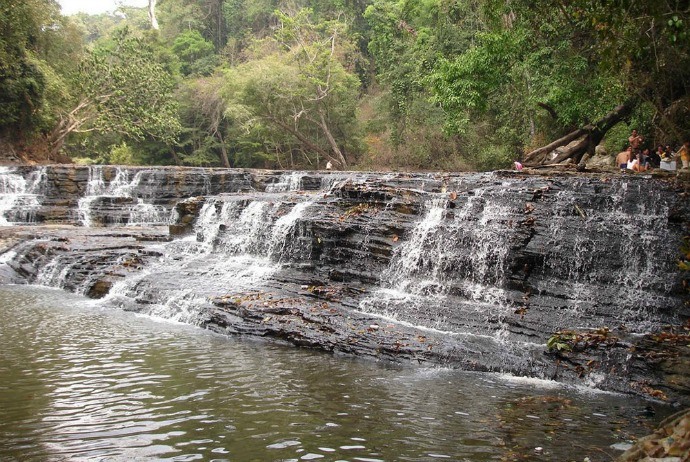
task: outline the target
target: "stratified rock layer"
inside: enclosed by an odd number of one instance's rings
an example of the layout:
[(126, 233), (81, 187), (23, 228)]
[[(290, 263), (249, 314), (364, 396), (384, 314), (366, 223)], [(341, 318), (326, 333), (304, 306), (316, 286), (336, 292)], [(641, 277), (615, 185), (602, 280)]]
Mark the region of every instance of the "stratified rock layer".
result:
[(396, 361), (408, 360), (550, 378), (685, 403), (690, 402), (686, 292), (677, 264), (690, 215), (685, 185), (670, 179), (620, 175), (554, 176), (505, 173), (456, 175), (436, 174), (311, 173), (210, 169), (86, 167), (58, 166), (8, 171), (4, 218), (19, 225), (1, 229), (8, 264), (0, 272), (3, 281), (47, 284), (87, 295), (120, 308), (167, 316), (226, 333), (270, 337), (305, 346)]

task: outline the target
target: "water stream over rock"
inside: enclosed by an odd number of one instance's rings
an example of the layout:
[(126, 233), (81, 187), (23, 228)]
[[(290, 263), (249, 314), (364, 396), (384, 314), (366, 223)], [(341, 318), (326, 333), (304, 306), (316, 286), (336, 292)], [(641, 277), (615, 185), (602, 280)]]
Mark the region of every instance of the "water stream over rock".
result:
[[(270, 337), (294, 344), (395, 361), (411, 361), (561, 380), (687, 402), (687, 378), (670, 384), (667, 379), (687, 367), (687, 354), (667, 359), (660, 369), (649, 361), (654, 335), (689, 318), (683, 285), (676, 263), (690, 215), (681, 186), (667, 180), (635, 176), (534, 176), (506, 173), (450, 175), (256, 171), (246, 170), (51, 166), (35, 169), (26, 167), (0, 170), (2, 230), (5, 253), (0, 274), (1, 280), (57, 287), (102, 300), (105, 305), (202, 326), (218, 332)], [(576, 350), (569, 353), (547, 352), (545, 342), (557, 331), (585, 332)]]

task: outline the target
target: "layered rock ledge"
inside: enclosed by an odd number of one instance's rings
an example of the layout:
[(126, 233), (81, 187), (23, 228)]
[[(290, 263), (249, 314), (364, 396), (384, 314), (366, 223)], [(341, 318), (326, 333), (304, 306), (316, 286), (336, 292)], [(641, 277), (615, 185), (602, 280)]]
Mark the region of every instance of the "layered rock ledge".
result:
[(472, 370), (500, 371), (581, 384), (684, 404), (690, 403), (690, 342), (684, 276), (677, 266), (690, 215), (685, 183), (643, 176), (486, 174), (390, 174), (277, 172), (211, 169), (146, 168), (132, 169), (57, 166), (38, 169), (18, 168), (5, 173), (25, 179), (24, 191), (4, 191), (17, 197), (3, 213), (10, 226), (0, 228), (3, 251), (2, 282), (51, 285), (99, 299), (113, 307), (172, 317), (226, 334), (259, 336), (334, 352), (386, 360), (445, 365)]

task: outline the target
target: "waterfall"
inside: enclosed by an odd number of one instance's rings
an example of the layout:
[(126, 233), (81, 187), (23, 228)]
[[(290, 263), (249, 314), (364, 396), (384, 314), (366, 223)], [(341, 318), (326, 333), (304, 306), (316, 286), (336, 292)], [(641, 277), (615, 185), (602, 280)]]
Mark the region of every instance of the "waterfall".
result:
[[(89, 170), (89, 175), (85, 196), (79, 199), (78, 204), (79, 222), (86, 227), (92, 227), (96, 225), (94, 218), (94, 209), (101, 209), (100, 217), (98, 224), (160, 225), (169, 223), (170, 210), (163, 206), (151, 203), (152, 197), (144, 197), (143, 189), (141, 183), (148, 172), (144, 170), (137, 171), (131, 179), (131, 171), (126, 168), (116, 167), (114, 176), (108, 183), (105, 179), (104, 166), (91, 166)], [(155, 184), (149, 184), (149, 189), (155, 190)], [(153, 181), (154, 177), (150, 177), (149, 182)]]
[(40, 205), (40, 199), (42, 196), (42, 189), (45, 183), (45, 167), (38, 168), (30, 173), (27, 180), (13, 168), (7, 167), (0, 167), (0, 226), (7, 226), (15, 224), (32, 223), (36, 221), (35, 214)]
[(279, 192), (297, 191), (302, 189), (302, 180), (306, 173), (304, 172), (291, 172), (282, 174), (277, 182), (266, 185), (266, 192), (272, 193)]
[[(303, 202), (293, 203), (290, 197), (270, 196), (271, 200), (261, 199), (251, 200), (235, 196), (217, 196), (206, 198), (194, 227), (194, 235), (167, 243), (154, 245), (149, 250), (162, 253), (162, 257), (143, 272), (130, 276), (115, 284), (105, 301), (125, 308), (138, 305), (137, 310), (153, 316), (196, 325), (204, 320), (204, 311), (211, 308), (207, 298), (232, 294), (254, 293), (259, 290), (282, 265), (283, 251), (291, 246), (290, 239), (300, 218), (311, 203), (312, 198), (299, 197)], [(136, 301), (147, 300), (143, 307)], [(183, 287), (179, 286), (181, 275), (184, 281)]]
[(562, 191), (556, 194), (556, 200), (548, 226), (544, 274), (538, 279), (537, 290), (558, 288), (561, 296), (568, 302), (560, 317), (578, 317), (581, 327), (596, 327), (597, 312), (604, 303), (620, 307), (618, 322), (625, 323), (643, 332), (649, 328), (651, 315), (665, 310), (674, 303), (672, 294), (675, 281), (669, 276), (668, 263), (677, 260), (677, 245), (667, 245), (674, 239), (668, 226), (669, 207), (658, 192), (645, 193), (639, 190), (639, 183), (633, 185), (623, 181), (616, 185), (605, 206), (588, 207), (586, 217), (577, 216), (577, 226), (573, 226), (573, 211), (578, 202), (585, 203), (585, 198), (570, 191)]
[(511, 229), (506, 225), (513, 210), (510, 206), (500, 204), (496, 197), (504, 193), (479, 190), (473, 196), (459, 197), (451, 210), (448, 199), (438, 197), (426, 202), (424, 215), (411, 232), (398, 246), (381, 278), (381, 289), (359, 303), (362, 311), (412, 323), (419, 326), (455, 333), (476, 333), (500, 336), (504, 332), (503, 317), (510, 311), (505, 294), (506, 261), (510, 247)]
[(60, 225), (31, 231), (5, 229), (5, 260), (0, 261), (0, 278), (10, 282), (27, 281), (102, 298), (100, 303), (175, 321), (261, 335), (273, 335), (298, 343), (374, 355), (460, 362), (490, 368), (538, 375), (543, 372), (545, 343), (555, 331), (609, 328), (623, 343), (688, 316), (677, 262), (690, 211), (669, 181), (638, 177), (510, 175), (506, 173), (461, 175), (350, 173), (287, 173), (191, 169), (81, 168), (49, 167), (47, 175), (42, 170), (6, 169), (0, 173), (3, 216), (8, 223), (20, 222), (18, 196), (35, 196), (37, 220), (57, 224), (71, 222), (78, 201), (84, 226), (171, 222), (171, 229), (70, 229)]

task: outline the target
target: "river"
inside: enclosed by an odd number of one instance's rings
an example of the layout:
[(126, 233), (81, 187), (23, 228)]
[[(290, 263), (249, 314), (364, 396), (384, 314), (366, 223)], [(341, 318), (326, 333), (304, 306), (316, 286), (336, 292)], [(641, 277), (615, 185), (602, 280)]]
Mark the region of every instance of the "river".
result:
[(626, 396), (565, 387), (556, 383), (491, 374), (468, 373), (450, 369), (402, 366), (322, 353), (266, 342), (217, 335), (197, 328), (106, 308), (96, 302), (63, 291), (32, 286), (1, 286), (0, 291), (2, 349), (0, 355), (0, 460), (86, 460), (90, 461), (169, 460), (296, 461), (300, 460), (397, 461), (442, 460), (469, 461), (506, 460), (607, 460), (634, 437), (645, 433), (671, 410)]

